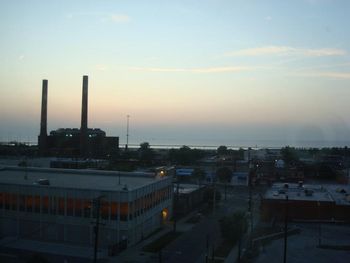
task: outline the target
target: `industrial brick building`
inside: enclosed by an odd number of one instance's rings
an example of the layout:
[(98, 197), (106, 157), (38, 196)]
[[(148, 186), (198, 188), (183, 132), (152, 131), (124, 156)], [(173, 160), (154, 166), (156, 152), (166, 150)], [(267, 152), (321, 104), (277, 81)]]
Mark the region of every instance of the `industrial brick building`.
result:
[(82, 95), (81, 129), (75, 128), (60, 128), (50, 132), (49, 136), (47, 133), (47, 114), (48, 92), (48, 81), (43, 79), (42, 86), (41, 122), (40, 125), (40, 134), (38, 138), (39, 153), (44, 156), (82, 157), (97, 158), (106, 158), (117, 153), (119, 146), (119, 137), (106, 136), (106, 133), (102, 130), (98, 128), (92, 129), (88, 127), (88, 76), (83, 76)]
[[(99, 247), (115, 251), (122, 246), (134, 244), (142, 239), (161, 226), (164, 220), (168, 219), (172, 212), (172, 199), (173, 195), (172, 178), (168, 177), (156, 177), (152, 174), (138, 173), (129, 173), (81, 170), (26, 168), (14, 168), (9, 167), (0, 169), (0, 238), (14, 237), (20, 239), (36, 240), (92, 247), (94, 243), (94, 223), (98, 214), (96, 211), (100, 211)], [(99, 199), (100, 209), (95, 205)]]
[[(349, 185), (324, 185), (285, 183), (276, 183), (267, 191), (262, 200), (261, 207), (261, 216), (262, 220), (266, 221), (274, 219), (277, 220), (284, 220), (286, 211), (286, 206), (288, 206), (288, 217), (290, 220), (321, 221), (335, 221), (350, 222), (350, 189)], [(288, 201), (286, 201), (286, 196), (288, 196)]]

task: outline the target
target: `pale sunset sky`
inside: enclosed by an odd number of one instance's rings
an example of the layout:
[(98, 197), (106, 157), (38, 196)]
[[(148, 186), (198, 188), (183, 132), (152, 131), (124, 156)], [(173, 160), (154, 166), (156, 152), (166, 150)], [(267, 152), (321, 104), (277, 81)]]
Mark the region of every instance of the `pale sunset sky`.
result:
[(42, 1), (28, 0), (0, 0), (0, 141), (16, 140), (36, 142), (40, 126), (41, 87), (42, 79), (48, 79), (48, 131), (63, 127), (80, 127), (82, 75), (89, 75), (89, 128), (102, 128), (111, 136), (120, 136), (120, 143), (126, 142), (126, 115), (130, 115), (130, 142), (137, 144), (146, 140), (151, 144), (178, 144), (259, 146), (333, 146), (350, 145), (350, 1), (344, 0), (255, 0), (176, 0), (170, 1), (156, 0), (73, 0)]

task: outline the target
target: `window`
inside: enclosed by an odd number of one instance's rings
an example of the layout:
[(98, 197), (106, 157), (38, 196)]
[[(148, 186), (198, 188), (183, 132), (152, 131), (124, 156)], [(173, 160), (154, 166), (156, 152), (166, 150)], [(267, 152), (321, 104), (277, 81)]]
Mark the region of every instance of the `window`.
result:
[(25, 211), (25, 196), (23, 195), (19, 195), (19, 201), (18, 199), (19, 205), (19, 210), (21, 211)]
[(118, 218), (118, 203), (116, 202), (112, 202), (111, 205), (111, 220), (114, 220)]
[(82, 216), (82, 203), (81, 199), (75, 199), (74, 203), (75, 207), (74, 205), (75, 211), (75, 216), (79, 217)]
[(25, 197), (26, 207), (26, 211), (29, 212), (33, 212), (33, 200), (32, 196), (27, 196)]
[(101, 205), (100, 209), (101, 213), (101, 218), (104, 219), (108, 219), (109, 215), (109, 202), (101, 201)]
[(87, 218), (91, 216), (91, 211), (92, 205), (91, 200), (85, 199), (83, 201), (83, 217), (87, 217)]
[(50, 214), (54, 215), (57, 214), (57, 199), (54, 195), (53, 197), (50, 197)]
[(71, 198), (67, 198), (67, 215), (69, 216), (73, 216), (74, 206), (74, 200)]
[(36, 213), (40, 213), (40, 196), (35, 196), (34, 199), (34, 212)]
[(17, 196), (19, 195), (15, 194), (11, 194), (11, 209), (15, 211), (17, 210)]
[(120, 220), (123, 221), (127, 221), (129, 210), (128, 203), (124, 202), (120, 204)]
[(42, 199), (42, 213), (43, 213), (47, 214), (49, 210), (49, 200), (48, 196), (43, 196)]
[(65, 202), (64, 198), (60, 197), (58, 199), (58, 214), (61, 215), (65, 215)]
[(4, 208), (8, 210), (10, 209), (10, 194), (8, 193), (4, 193)]

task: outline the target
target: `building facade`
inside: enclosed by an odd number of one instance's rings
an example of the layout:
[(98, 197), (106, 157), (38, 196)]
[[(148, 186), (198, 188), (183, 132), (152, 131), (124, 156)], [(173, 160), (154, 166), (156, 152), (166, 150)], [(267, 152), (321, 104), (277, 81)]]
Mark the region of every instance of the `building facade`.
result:
[(99, 216), (99, 247), (111, 249), (115, 251), (123, 246), (135, 244), (162, 225), (163, 221), (168, 219), (172, 212), (172, 179), (168, 177), (155, 177), (149, 174), (145, 174), (72, 170), (29, 168), (25, 169), (15, 168), (1, 168), (0, 173), (0, 238), (12, 237), (87, 246), (93, 246), (95, 237), (94, 230), (96, 220)]

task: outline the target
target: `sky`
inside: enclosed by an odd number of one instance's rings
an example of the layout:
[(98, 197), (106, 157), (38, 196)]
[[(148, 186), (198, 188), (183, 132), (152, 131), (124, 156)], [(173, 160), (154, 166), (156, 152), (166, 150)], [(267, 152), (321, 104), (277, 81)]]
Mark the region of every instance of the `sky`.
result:
[(339, 146), (350, 145), (350, 35), (349, 0), (295, 0), (291, 1), (269, 0), (178, 0), (174, 1), (154, 0), (101, 0), (97, 1), (81, 0), (68, 1), (0, 0), (0, 141), (20, 140), (36, 142), (40, 126), (41, 84), (43, 79), (48, 79), (48, 131), (63, 127), (80, 127), (82, 76), (89, 75), (89, 127), (104, 129), (109, 136), (120, 136), (120, 143), (126, 142), (126, 116), (130, 114), (130, 133), (129, 142), (137, 144), (147, 140), (151, 145), (162, 144), (263, 146), (299, 146), (320, 145)]

